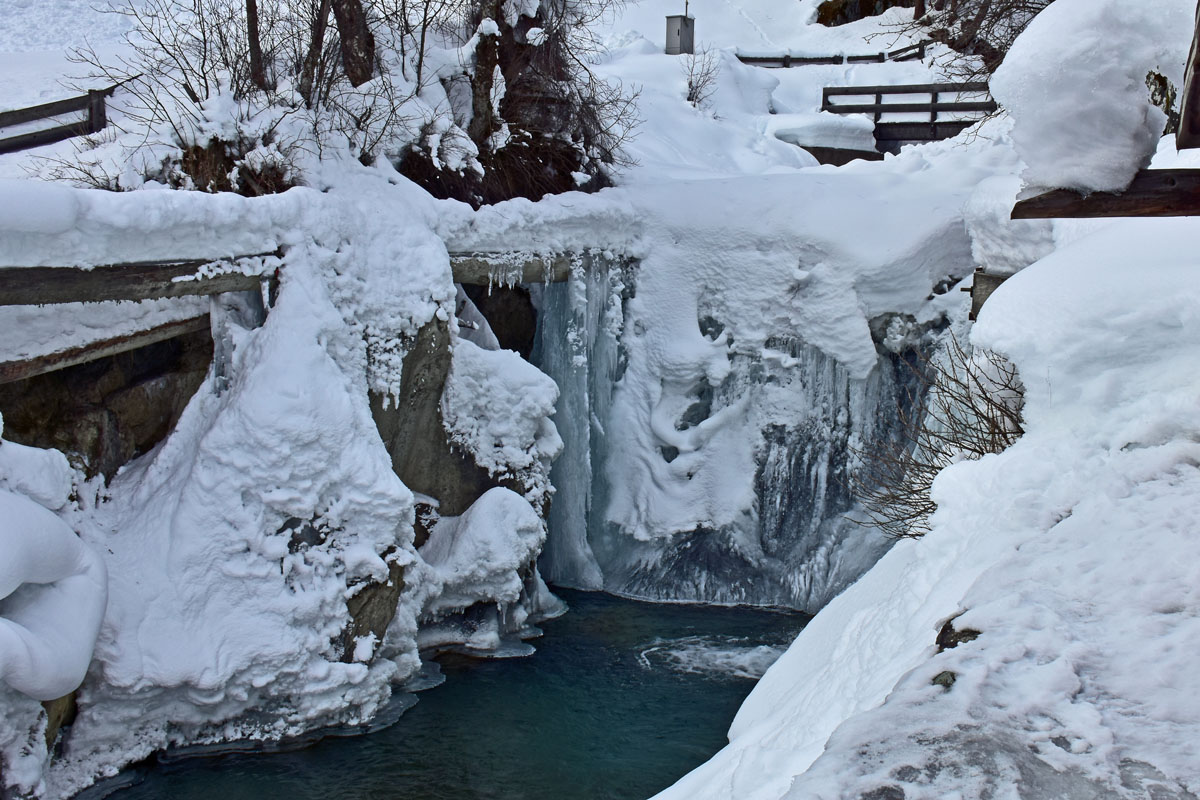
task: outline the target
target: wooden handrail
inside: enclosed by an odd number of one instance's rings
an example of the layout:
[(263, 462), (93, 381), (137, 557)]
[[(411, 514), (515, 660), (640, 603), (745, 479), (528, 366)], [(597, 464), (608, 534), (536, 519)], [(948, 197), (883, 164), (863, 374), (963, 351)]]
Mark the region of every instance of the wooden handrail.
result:
[(1200, 170), (1181, 168), (1143, 170), (1137, 173), (1128, 187), (1121, 193), (1095, 192), (1088, 194), (1066, 189), (1057, 189), (1016, 202), (1011, 214), (1011, 219), (1091, 218), (1190, 216), (1200, 216)]
[(141, 262), (107, 265), (86, 269), (75, 267), (0, 267), (0, 305), (33, 305), (120, 300), (137, 300), (215, 294), (256, 289), (273, 276), (269, 274), (247, 274), (236, 271), (215, 272), (205, 268), (220, 267), (244, 259), (274, 257), (277, 253), (264, 253), (230, 259)]
[(813, 65), (834, 65), (856, 63), (917, 60), (924, 59), (928, 45), (932, 43), (930, 39), (895, 50), (871, 54), (851, 55), (846, 54), (825, 56), (795, 56), (788, 53), (777, 55), (749, 55), (735, 54), (742, 63), (751, 64), (778, 64), (785, 68), (794, 66)]
[(106, 97), (111, 96), (117, 87), (115, 85), (106, 89), (89, 90), (88, 94), (66, 99), (0, 113), (0, 129), (51, 118), (64, 114), (82, 111), (88, 112), (85, 120), (0, 139), (0, 154), (14, 152), (31, 148), (101, 131), (107, 126)]
[(880, 93), (885, 94), (944, 93), (982, 93), (989, 92), (988, 82), (980, 81), (973, 82), (888, 85), (858, 86), (844, 86), (824, 87), (823, 92), (823, 98), (846, 95), (867, 95)]
[[(99, 266), (88, 269), (77, 267), (0, 267), (0, 305), (35, 305), (122, 300), (136, 300), (216, 294), (259, 289), (263, 281), (274, 280), (273, 270), (248, 273), (228, 268), (240, 260), (278, 258), (278, 251), (220, 259), (201, 259), (133, 262)], [(451, 254), (452, 277), (456, 283), (480, 285), (516, 283), (560, 282), (566, 280), (573, 261), (570, 255), (559, 254), (546, 256), (501, 252), (468, 252)]]
[(831, 104), (821, 110), (844, 114), (885, 112), (898, 113), (947, 112), (995, 112), (999, 106), (993, 101), (945, 102), (938, 102), (922, 103), (903, 103)]

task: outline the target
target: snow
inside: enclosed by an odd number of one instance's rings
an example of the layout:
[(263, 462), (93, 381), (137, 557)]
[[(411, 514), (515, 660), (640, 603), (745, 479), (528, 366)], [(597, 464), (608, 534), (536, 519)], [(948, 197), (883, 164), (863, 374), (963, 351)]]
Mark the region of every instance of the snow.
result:
[(516, 477), (525, 487), (525, 498), (536, 506), (548, 501), (552, 490), (549, 479), (550, 464), (562, 449), (562, 441), (550, 419), (559, 390), (552, 380), (513, 351), (483, 349), (469, 341), (460, 340), (455, 347), (450, 371), (442, 399), (443, 420), (452, 440), (473, 455), (476, 463), (495, 477)]
[(0, 441), (0, 511), (6, 524), (0, 528), (0, 547), (5, 555), (0, 564), (0, 753), (4, 758), (7, 784), (31, 788), (40, 785), (48, 756), (37, 740), (45, 736), (45, 720), (39, 701), (55, 699), (76, 690), (88, 670), (106, 606), (108, 589), (105, 562), (54, 511), (66, 511), (76, 477), (60, 452), (28, 447), (9, 441)]
[(509, 604), (516, 603), (524, 586), (517, 572), (532, 562), (541, 548), (545, 535), (543, 523), (527, 501), (511, 490), (499, 487), (487, 491), (459, 518), (445, 517), (439, 521), (420, 551), (423, 559), (436, 570), (444, 583), (444, 591), (429, 610), (435, 614), (449, 610), (461, 610), (480, 600)]
[(1194, 4), (1180, 0), (1144, 0), (1135, 4), (1115, 0), (1058, 0), (1037, 16), (1018, 40), (991, 82), (992, 94), (1014, 117), (1013, 142), (1026, 167), (1022, 177), (1029, 186), (1071, 188), (1083, 191), (1120, 191), (1127, 187), (1135, 172), (1150, 164), (1167, 117), (1151, 104), (1146, 78), (1151, 71), (1164, 75), (1177, 87), (1183, 87), (1182, 75), (1194, 28)]
[[(62, 797), (166, 745), (281, 736), (371, 718), (419, 667), (418, 647), (460, 644), (497, 653), (529, 652), (513, 642), (537, 616), (558, 611), (535, 565), (558, 581), (658, 598), (783, 603), (822, 611), (764, 676), (733, 722), (727, 748), (660, 796), (702, 798), (951, 797), (1184, 796), (1199, 789), (1200, 688), (1189, 658), (1199, 643), (1196, 553), (1200, 320), (1190, 220), (1073, 223), (1007, 220), (1014, 198), (1039, 186), (1118, 190), (1158, 151), (1158, 165), (1189, 163), (1158, 142), (1164, 117), (1147, 103), (1146, 72), (1179, 80), (1194, 12), (1181, 0), (1057, 0), (1020, 39), (992, 87), (1008, 114), (954, 141), (910, 148), (881, 162), (824, 168), (796, 145), (869, 148), (869, 120), (819, 113), (822, 85), (926, 82), (937, 72), (924, 63), (819, 66), (769, 71), (740, 64), (734, 50), (813, 55), (875, 52), (911, 43), (893, 33), (905, 10), (830, 30), (811, 25), (818, 0), (694, 1), (699, 40), (718, 68), (708, 104), (686, 102), (688, 58), (662, 55), (663, 16), (681, 8), (658, 0), (623, 7), (592, 31), (610, 45), (596, 72), (635, 90), (643, 126), (612, 189), (483, 208), (430, 200), (383, 162), (364, 166), (339, 150), (301, 160), (303, 186), (265, 199), (168, 191), (152, 182), (120, 195), (23, 180), (0, 182), (0, 266), (95, 265), (120, 261), (283, 252), (281, 297), (260, 330), (235, 329), (230, 387), (218, 397), (211, 374), (165, 442), (101, 485), (80, 483), (61, 454), (0, 443), (0, 534), (11, 557), (0, 570), (0, 746), (5, 780), (19, 792)], [(965, 296), (950, 287), (978, 266), (1012, 277), (988, 300), (971, 340), (1011, 357), (1026, 381), (1026, 436), (1004, 453), (952, 466), (937, 479), (932, 533), (891, 546), (846, 524), (839, 490), (853, 447), (887, 434), (899, 355), (948, 325), (964, 331)], [(492, 488), (460, 516), (439, 518), (419, 552), (414, 546), (414, 497), (394, 474), (369, 412), (368, 393), (396, 396), (406, 344), (432, 319), (450, 322), (454, 358), (441, 409), (451, 438), (494, 475), (522, 489)], [(540, 289), (542, 373), (506, 350), (450, 279), (448, 249), (584, 254), (568, 283)], [(20, 4), (0, 39), (1, 106), (19, 106), (56, 96), (60, 49), (90, 28), (104, 47), (119, 36), (72, 0)], [(2, 361), (27, 357), (203, 312), (205, 300), (2, 310)], [(766, 644), (680, 640), (649, 643), (643, 657), (654, 666), (757, 675), (778, 653)], [(389, 630), (338, 644), (350, 620), (346, 600), (387, 577), (401, 567), (404, 586)], [(447, 93), (435, 81), (418, 102), (424, 143), (447, 165), (472, 169), (473, 153), (449, 118)], [(81, 707), (64, 759), (47, 764), (41, 700), (75, 688)], [(462, 69), (462, 50), (433, 48), (426, 67), (446, 80)], [(933, 641), (949, 619), (982, 635), (939, 654)], [(223, 125), (240, 109), (217, 97), (204, 124)], [(4, 176), (41, 169), (23, 155), (0, 158)], [(548, 468), (562, 444), (547, 542)], [(529, 2), (505, 2), (507, 19), (530, 13)]]
[(0, 579), (0, 679), (11, 688), (37, 700), (51, 700), (72, 692), (81, 683), (92, 658), (92, 650), (105, 611), (107, 586), (104, 564), (52, 511), (21, 495), (0, 489), (0, 509), (6, 522), (2, 535), (6, 561)]

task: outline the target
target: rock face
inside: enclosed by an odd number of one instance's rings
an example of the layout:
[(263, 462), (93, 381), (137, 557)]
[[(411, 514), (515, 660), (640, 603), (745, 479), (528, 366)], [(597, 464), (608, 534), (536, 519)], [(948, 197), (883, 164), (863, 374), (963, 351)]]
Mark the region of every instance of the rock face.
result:
[(204, 379), (212, 354), (212, 342), (208, 332), (200, 331), (125, 353), (0, 386), (0, 411), (4, 418), (5, 437), (19, 443), (42, 448), (54, 448), (78, 458), (88, 476), (112, 476), (121, 465), (151, 448), (171, 431), (187, 403)]
[(381, 437), (392, 457), (393, 469), (407, 487), (416, 493), (437, 499), (440, 516), (458, 516), (496, 482), (466, 454), (453, 447), (444, 429), (441, 413), (441, 399), (451, 362), (449, 327), (446, 322), (435, 319), (421, 329), (404, 359), (399, 398), (390, 398), (373, 393), (370, 399), (372, 412)]
[[(352, 620), (344, 633), (341, 645), (342, 661), (349, 662), (367, 660), (374, 652), (376, 645), (383, 640), (387, 628), (396, 614), (397, 606), (404, 584), (403, 578), (404, 570), (402, 565), (389, 561), (389, 576), (386, 582), (368, 584), (346, 602)], [(371, 647), (364, 652), (359, 651), (358, 642), (366, 639)]]
[(502, 348), (515, 351), (528, 361), (531, 355), (537, 334), (537, 314), (532, 302), (529, 290), (521, 286), (484, 286), (464, 285), (463, 290), (487, 320)]

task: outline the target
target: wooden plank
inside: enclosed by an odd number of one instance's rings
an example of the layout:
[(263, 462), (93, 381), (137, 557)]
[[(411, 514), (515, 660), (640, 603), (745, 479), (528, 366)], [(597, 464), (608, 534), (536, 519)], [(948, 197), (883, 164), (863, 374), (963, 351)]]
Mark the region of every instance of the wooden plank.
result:
[(147, 330), (95, 342), (24, 360), (0, 362), (0, 384), (21, 380), (125, 352), (186, 334), (210, 329), (209, 315), (203, 315), (164, 324)]
[(894, 103), (846, 104), (827, 104), (822, 107), (823, 111), (845, 114), (858, 113), (890, 113), (985, 112), (995, 112), (998, 107), (994, 101), (978, 101), (980, 102)]
[(886, 53), (877, 53), (879, 54), (859, 55), (846, 56), (847, 63), (882, 63), (886, 61), (887, 57)]
[(548, 282), (561, 282), (567, 280), (573, 259), (570, 255), (533, 256), (526, 253), (490, 253), (474, 252), (451, 254), (453, 280), (457, 283), (476, 285), (499, 285)]
[(853, 149), (837, 148), (803, 145), (798, 145), (815, 157), (820, 164), (841, 166), (855, 160), (878, 161), (884, 159), (884, 154), (877, 151), (868, 151)]
[(926, 49), (931, 40), (924, 40), (916, 44), (894, 50), (887, 53), (888, 59), (894, 61), (923, 60), (926, 55)]
[(823, 56), (809, 57), (780, 55), (782, 56), (746, 56), (738, 55), (738, 59), (743, 63), (754, 65), (773, 65), (781, 67), (786, 67), (804, 65), (837, 65), (845, 63), (845, 56)]
[(877, 122), (874, 130), (876, 142), (919, 141), (934, 141), (954, 137), (967, 128), (977, 124), (980, 120), (967, 120), (965, 121), (912, 122)]
[(1087, 195), (1071, 190), (1059, 189), (1017, 202), (1011, 213), (1011, 219), (1146, 217), (1200, 216), (1200, 169), (1161, 169), (1139, 171), (1125, 191), (1120, 193), (1095, 192)]
[(226, 260), (188, 260), (165, 262), (142, 262), (102, 266), (87, 270), (75, 267), (0, 267), (0, 305), (32, 305), (113, 300), (132, 300), (214, 294), (232, 291), (246, 291), (261, 287), (262, 281), (269, 279), (270, 275), (247, 275), (240, 272), (231, 272), (195, 277), (203, 268), (222, 265), (245, 258), (274, 256), (269, 253)]
[(977, 268), (973, 275), (972, 286), (961, 289), (971, 294), (972, 305), (968, 317), (972, 321), (976, 320), (979, 313), (984, 304), (999, 286), (1010, 277), (985, 273), (982, 268)]
[(0, 112), (0, 128), (26, 123), (71, 112), (82, 111), (89, 109), (90, 99), (88, 95), (85, 95), (5, 112)]
[(819, 56), (815, 57), (791, 57), (791, 65), (839, 65), (845, 63), (846, 56)]
[(91, 126), (89, 120), (82, 121), (6, 138), (0, 140), (0, 154), (15, 152), (41, 146), (92, 133)]
[(1195, 30), (1187, 62), (1180, 102), (1180, 124), (1176, 136), (1176, 147), (1181, 150), (1200, 147), (1200, 82), (1197, 78), (1197, 71), (1200, 67), (1200, 10), (1200, 4), (1198, 4), (1196, 17)]
[(984, 93), (989, 91), (988, 83), (980, 80), (975, 82), (951, 83), (917, 84), (870, 86), (846, 86), (824, 87), (823, 92), (824, 97), (843, 95), (900, 94), (923, 93)]

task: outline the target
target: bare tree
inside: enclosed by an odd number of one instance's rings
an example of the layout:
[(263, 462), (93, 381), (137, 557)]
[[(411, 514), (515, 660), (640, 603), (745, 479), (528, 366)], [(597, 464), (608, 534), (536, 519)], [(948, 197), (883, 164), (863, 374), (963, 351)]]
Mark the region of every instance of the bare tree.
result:
[(246, 0), (246, 15), (248, 44), (250, 67), (250, 79), (252, 84), (261, 90), (266, 91), (270, 88), (267, 77), (262, 53), (257, 0)]
[(374, 73), (375, 61), (375, 39), (368, 24), (366, 14), (360, 0), (332, 0), (332, 8), (338, 26), (343, 66), (345, 74), (351, 85), (357, 87), (370, 80)]
[(981, 76), (994, 72), (1004, 58), (1013, 42), (1035, 16), (1051, 4), (1054, 0), (917, 0), (912, 22), (901, 27), (945, 44), (960, 55), (976, 57), (977, 62), (957, 58), (944, 64), (950, 73), (963, 78)]
[(897, 439), (877, 442), (857, 452), (861, 467), (852, 473), (850, 489), (863, 506), (866, 517), (854, 520), (897, 538), (918, 538), (929, 531), (929, 518), (937, 508), (929, 493), (934, 479), (947, 466), (965, 459), (975, 459), (1006, 449), (1023, 434), (1022, 410), (1024, 389), (1014, 365), (991, 351), (970, 351), (952, 336), (940, 359), (919, 359), (914, 368), (921, 389), (900, 405), (901, 432)]
[(695, 107), (700, 108), (706, 107), (716, 89), (716, 82), (720, 72), (720, 65), (717, 55), (709, 49), (705, 48), (698, 53), (685, 55), (683, 62), (683, 68), (687, 81), (687, 101)]

